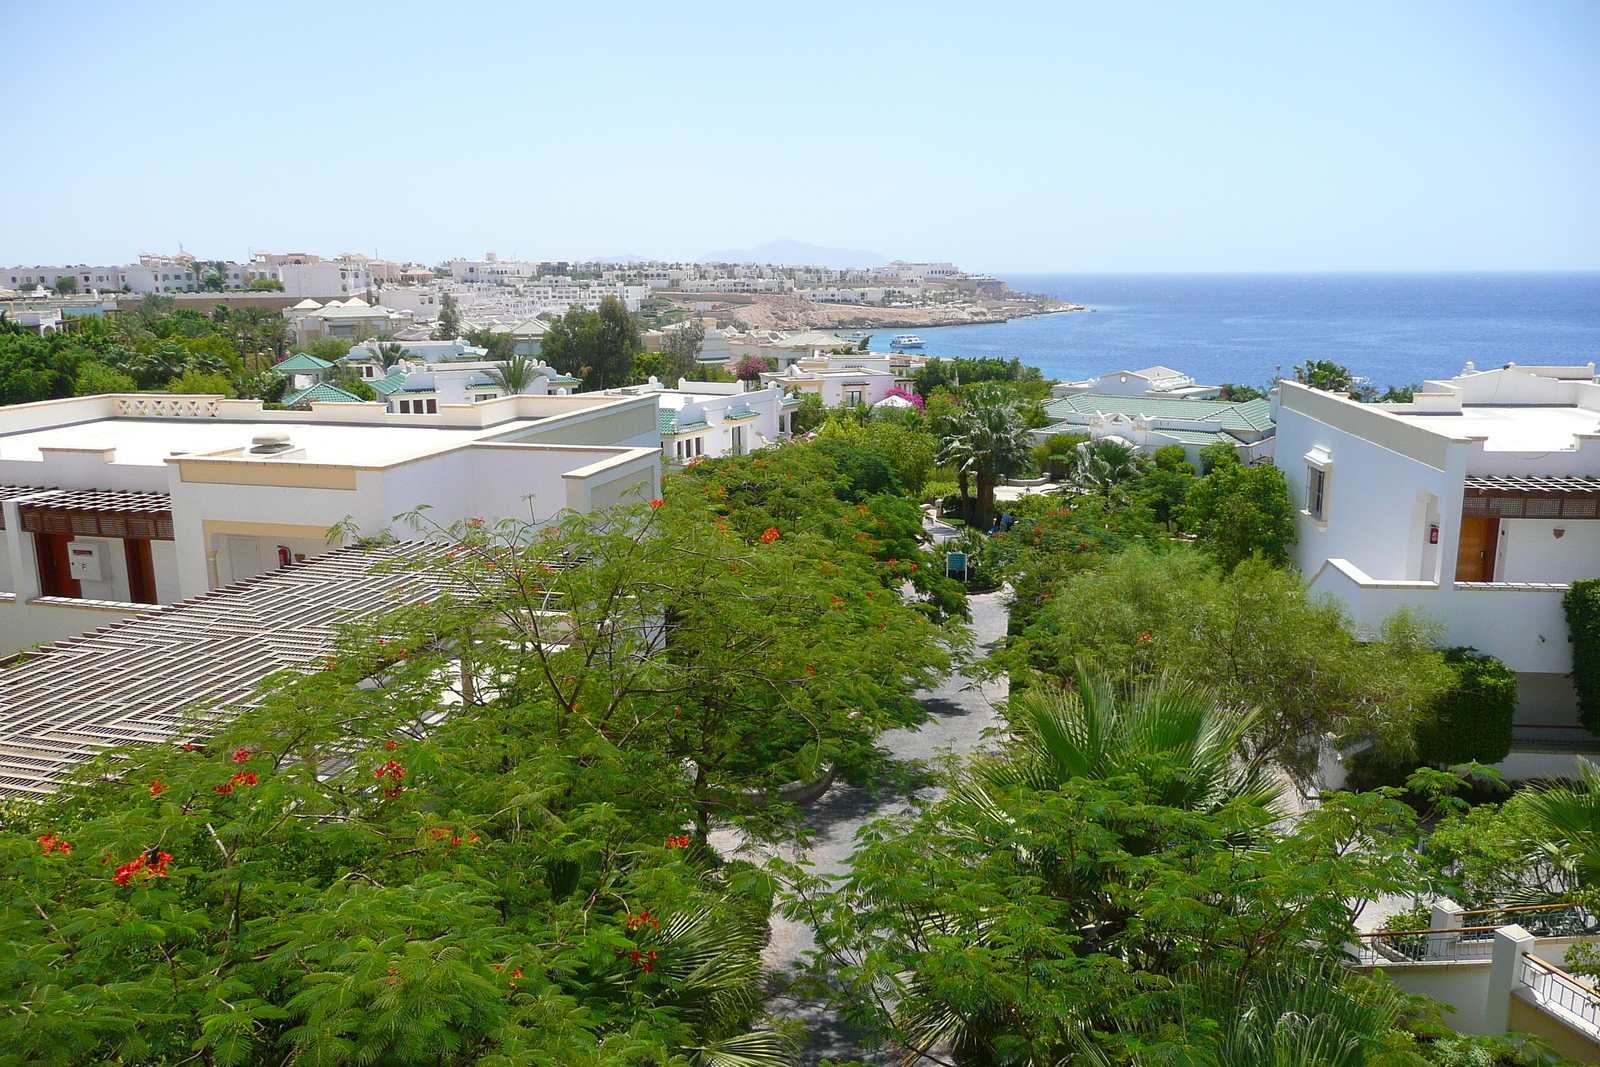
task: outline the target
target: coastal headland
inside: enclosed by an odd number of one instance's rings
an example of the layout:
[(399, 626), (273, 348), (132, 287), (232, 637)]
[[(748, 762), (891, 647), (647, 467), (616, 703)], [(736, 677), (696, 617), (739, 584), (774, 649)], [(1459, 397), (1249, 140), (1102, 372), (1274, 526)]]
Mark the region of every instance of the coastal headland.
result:
[(965, 301), (914, 306), (887, 306), (819, 302), (788, 294), (766, 293), (716, 293), (658, 290), (655, 296), (669, 300), (675, 307), (700, 311), (739, 321), (745, 328), (762, 330), (847, 329), (888, 329), (1002, 322), (1021, 317), (1088, 310), (1086, 306), (1039, 295), (1008, 291), (980, 296)]

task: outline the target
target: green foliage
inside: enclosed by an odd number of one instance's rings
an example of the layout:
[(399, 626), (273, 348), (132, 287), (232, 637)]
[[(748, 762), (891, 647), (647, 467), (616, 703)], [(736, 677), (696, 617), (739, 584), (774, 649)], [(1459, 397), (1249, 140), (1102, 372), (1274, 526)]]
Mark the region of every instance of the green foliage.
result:
[(137, 383), (127, 374), (98, 362), (80, 363), (74, 383), (74, 394), (79, 396), (115, 393), (131, 393), (138, 389)]
[(800, 398), (800, 404), (791, 417), (792, 433), (797, 435), (807, 433), (819, 428), (827, 418), (827, 411), (819, 395), (815, 393), (803, 393)]
[[(1338, 602), (1310, 595), (1297, 575), (1251, 559), (1226, 575), (1203, 553), (1177, 547), (1159, 555), (1138, 549), (1108, 557), (1088, 555), (1089, 562), (1052, 584), (1024, 576), (1017, 597), (1034, 597), (996, 658), (1017, 684), (1071, 683), (1078, 659), (1106, 670), (1151, 675), (1166, 671), (1180, 679), (1210, 687), (1228, 700), (1260, 709), (1260, 717), (1248, 740), (1253, 753), (1279, 761), (1298, 775), (1309, 776), (1316, 766), (1319, 741), (1326, 736), (1373, 739), (1380, 751), (1400, 758), (1412, 752), (1415, 729), (1454, 677), (1432, 645), (1432, 633), (1409, 616), (1397, 613), (1375, 639), (1361, 640)], [(1087, 540), (1082, 524), (1048, 534)]]
[(451, 293), (443, 293), (440, 298), (438, 316), (435, 328), (430, 335), (432, 340), (453, 340), (461, 336), (462, 322), (457, 302)]
[(1293, 369), (1295, 380), (1316, 389), (1333, 392), (1348, 392), (1353, 384), (1353, 377), (1349, 369), (1330, 360), (1308, 360)]
[(1517, 705), (1516, 677), (1501, 661), (1470, 648), (1452, 648), (1443, 653), (1454, 674), (1454, 681), (1434, 707), (1432, 719), (1421, 723), (1417, 732), (1418, 760), (1440, 766), (1451, 766), (1472, 762), (1492, 764), (1504, 759), (1511, 751), (1513, 719)]
[[(974, 359), (959, 358), (949, 359), (931, 359), (914, 375), (915, 391), (924, 398), (929, 397), (939, 390), (952, 390), (960, 386), (991, 382), (1042, 381), (1036, 368), (1024, 367), (1016, 357), (1009, 360), (985, 357)], [(1050, 395), (1046, 386), (1044, 396)]]
[[(1090, 1041), (1100, 1054), (1085, 1062), (1258, 1062), (1248, 1058), (1172, 1060), (1174, 1046), (1215, 1047), (1249, 1035), (1258, 1012), (1239, 1011), (1239, 1004), (1275, 1005), (1269, 1019), (1291, 1019), (1293, 1007), (1310, 1005), (1307, 972), (1316, 972), (1348, 998), (1348, 1010), (1318, 1009), (1324, 1027), (1337, 1018), (1364, 1050), (1380, 1047), (1400, 1021), (1396, 1012), (1362, 1016), (1356, 1009), (1371, 996), (1311, 945), (1340, 945), (1350, 937), (1356, 903), (1426, 882), (1413, 851), (1416, 815), (1389, 794), (1337, 795), (1296, 821), (1281, 820), (1267, 790), (1237, 779), (1229, 743), (1246, 725), (1232, 703), (1191, 688), (1156, 681), (1127, 691), (1091, 674), (1074, 694), (1050, 694), (1008, 716), (1020, 739), (951, 777), (944, 798), (907, 815), (880, 820), (861, 830), (851, 868), (837, 885), (785, 866), (788, 912), (817, 923), (819, 968), (849, 1017), (906, 1049), (948, 1046), (955, 1063), (988, 1065), (1076, 1063)], [(1215, 976), (1219, 996), (1207, 996), (1202, 967)], [(1292, 966), (1294, 978), (1272, 983)]]
[(1577, 693), (1580, 721), (1592, 732), (1600, 732), (1600, 579), (1585, 579), (1572, 582), (1563, 597), (1563, 605), (1572, 645), (1573, 670), (1571, 676)]
[(59, 278), (54, 287), (56, 292), (61, 295), (76, 294), (78, 285), (76, 277), (71, 275), (64, 275)]
[(1041, 442), (1033, 446), (1032, 454), (1036, 465), (1042, 474), (1058, 481), (1065, 479), (1075, 470), (1078, 458), (1077, 447), (1088, 440), (1088, 435), (1059, 433), (1050, 435)]
[(1199, 545), (1216, 559), (1229, 572), (1246, 560), (1256, 556), (1277, 567), (1288, 563), (1288, 547), (1295, 541), (1294, 510), (1281, 470), (1269, 463), (1250, 467), (1225, 463), (1215, 466), (1210, 473), (1189, 485), (1177, 520), (1196, 535)]
[(625, 384), (632, 375), (635, 356), (641, 349), (640, 331), (637, 324), (620, 301), (608, 296), (603, 300), (598, 311), (593, 312), (574, 306), (561, 318), (551, 323), (541, 341), (541, 356), (548, 364), (561, 372), (582, 378), (585, 390), (597, 390)]
[(1221, 441), (1201, 447), (1197, 452), (1201, 463), (1201, 474), (1210, 475), (1217, 466), (1237, 466), (1242, 464), (1237, 448), (1232, 442)]
[(303, 351), (312, 356), (330, 363), (336, 363), (347, 356), (355, 342), (348, 338), (334, 338), (330, 337), (314, 339), (304, 346)]
[(253, 291), (278, 292), (284, 291), (284, 287), (281, 281), (271, 278), (254, 278), (249, 281), (247, 288)]
[(893, 472), (895, 482), (906, 496), (920, 498), (933, 468), (938, 442), (931, 434), (899, 422), (875, 419), (862, 422), (831, 418), (823, 425), (816, 443), (828, 449), (843, 448), (834, 455), (842, 467), (849, 461), (842, 457), (853, 451), (880, 455)]
[[(941, 441), (935, 462), (955, 468), (963, 504), (963, 517), (969, 525), (987, 528), (994, 518), (994, 490), (1000, 479), (1026, 471), (1031, 461), (1032, 442), (1016, 401), (1002, 390), (987, 387), (973, 393), (957, 408), (945, 414), (929, 414)], [(974, 491), (969, 495), (969, 479)]]
[(1156, 468), (1166, 471), (1187, 473), (1192, 476), (1195, 472), (1193, 465), (1187, 462), (1187, 454), (1182, 446), (1174, 444), (1163, 446), (1155, 450), (1151, 457), (1152, 461)]
[(1421, 385), (1408, 385), (1406, 386), (1390, 386), (1381, 396), (1377, 397), (1377, 402), (1386, 403), (1412, 403), (1415, 393), (1421, 389)]
[(232, 381), (224, 375), (208, 372), (191, 367), (169, 381), (166, 387), (168, 392), (178, 394), (208, 395), (217, 394), (228, 396), (234, 395)]
[(1516, 904), (1538, 904), (1562, 897), (1575, 886), (1566, 868), (1553, 862), (1539, 844), (1547, 836), (1542, 822), (1526, 803), (1524, 789), (1502, 804), (1486, 804), (1446, 816), (1429, 837), (1428, 853), (1450, 886), (1450, 896), (1466, 908), (1479, 909)]
[(1270, 394), (1266, 391), (1252, 386), (1233, 383), (1224, 383), (1221, 387), (1216, 399), (1220, 401), (1235, 402), (1243, 402), (1255, 399), (1267, 399)]

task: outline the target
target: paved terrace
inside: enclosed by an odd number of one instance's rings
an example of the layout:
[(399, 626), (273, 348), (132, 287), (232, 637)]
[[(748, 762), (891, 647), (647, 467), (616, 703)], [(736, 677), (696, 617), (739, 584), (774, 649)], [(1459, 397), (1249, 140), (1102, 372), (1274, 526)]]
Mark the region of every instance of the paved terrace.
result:
[(112, 746), (130, 743), (157, 744), (168, 741), (185, 711), (199, 702), (238, 707), (270, 673), (309, 664), (329, 649), (339, 626), (372, 614), (434, 597), (443, 591), (439, 578), (421, 569), (374, 573), (376, 565), (401, 563), (428, 549), (419, 542), (406, 542), (378, 549), (348, 548), (186, 601), (153, 610), (117, 624), (28, 654), (22, 663), (0, 672), (0, 795), (50, 794), (73, 768)]

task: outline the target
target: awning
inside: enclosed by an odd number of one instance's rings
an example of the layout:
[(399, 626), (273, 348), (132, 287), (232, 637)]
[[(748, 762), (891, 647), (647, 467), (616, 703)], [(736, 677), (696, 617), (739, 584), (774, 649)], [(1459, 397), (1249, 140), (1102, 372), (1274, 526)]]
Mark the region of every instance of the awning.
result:
[(28, 532), (88, 536), (174, 540), (170, 494), (119, 490), (99, 490), (47, 489), (11, 495), (18, 498), (22, 528)]

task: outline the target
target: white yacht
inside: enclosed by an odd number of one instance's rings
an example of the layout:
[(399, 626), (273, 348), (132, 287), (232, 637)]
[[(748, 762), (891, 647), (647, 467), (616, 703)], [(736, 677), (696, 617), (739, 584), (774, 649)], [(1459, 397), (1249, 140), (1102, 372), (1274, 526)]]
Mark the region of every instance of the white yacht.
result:
[(893, 347), (900, 348), (922, 348), (924, 344), (923, 340), (919, 337), (913, 334), (903, 334), (895, 337), (891, 343)]

